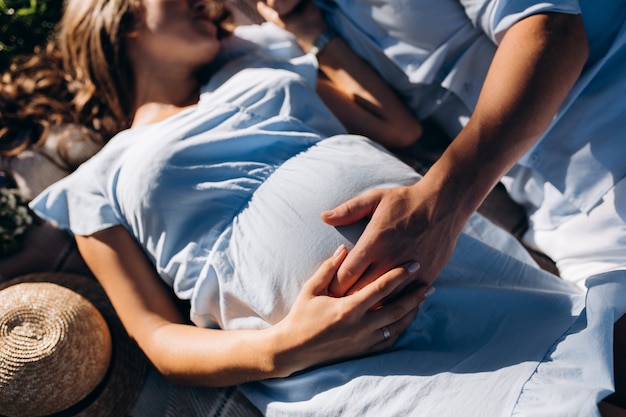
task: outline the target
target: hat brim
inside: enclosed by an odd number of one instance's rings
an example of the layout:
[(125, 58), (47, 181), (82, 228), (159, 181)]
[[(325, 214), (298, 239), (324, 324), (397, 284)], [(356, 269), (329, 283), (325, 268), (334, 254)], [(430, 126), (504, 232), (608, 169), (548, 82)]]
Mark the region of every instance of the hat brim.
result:
[(21, 276), (0, 283), (0, 290), (21, 283), (48, 282), (63, 286), (81, 295), (92, 303), (100, 312), (107, 323), (111, 334), (112, 344), (112, 356), (108, 371), (103, 380), (96, 389), (84, 399), (70, 408), (55, 414), (54, 417), (121, 417), (126, 416), (136, 400), (145, 378), (148, 361), (143, 353), (128, 335), (104, 291), (95, 279), (76, 274), (58, 273), (38, 273)]

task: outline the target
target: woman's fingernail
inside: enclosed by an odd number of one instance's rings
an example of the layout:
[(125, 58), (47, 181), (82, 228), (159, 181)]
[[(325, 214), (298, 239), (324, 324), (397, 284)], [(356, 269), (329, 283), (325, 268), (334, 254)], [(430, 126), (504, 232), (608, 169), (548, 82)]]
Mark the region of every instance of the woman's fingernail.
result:
[(435, 287), (429, 287), (426, 291), (425, 290), (424, 297), (427, 298), (433, 294), (434, 292), (435, 294)]
[(341, 244), (335, 251), (333, 256), (335, 257), (339, 257), (342, 254), (346, 247), (344, 244)]
[(420, 262), (415, 262), (408, 265), (407, 270), (409, 273), (413, 273), (417, 271), (421, 266), (419, 263)]
[(334, 216), (334, 210), (328, 210), (323, 212), (320, 214), (324, 217), (330, 217)]

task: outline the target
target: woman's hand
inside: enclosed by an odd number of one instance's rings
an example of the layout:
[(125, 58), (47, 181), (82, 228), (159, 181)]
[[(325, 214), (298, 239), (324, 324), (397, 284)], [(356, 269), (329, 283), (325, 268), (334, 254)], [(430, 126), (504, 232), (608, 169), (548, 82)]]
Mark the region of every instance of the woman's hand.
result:
[(261, 0), (257, 3), (263, 3), (273, 9), (277, 12), (279, 16), (285, 16), (293, 12), (296, 7), (300, 5), (302, 2), (307, 0), (267, 0), (263, 2)]
[(266, 20), (292, 33), (296, 39), (301, 48), (306, 52), (310, 50), (317, 37), (326, 29), (327, 25), (323, 17), (320, 9), (310, 0), (271, 0), (266, 3), (262, 1), (257, 2), (257, 9), (259, 13)]
[(369, 354), (388, 348), (395, 342), (417, 313), (419, 307), (425, 296), (426, 287), (411, 287), (389, 303), (385, 303), (386, 298), (400, 288), (406, 285), (409, 275), (417, 269), (419, 265), (410, 263), (389, 271), (370, 284), (347, 296), (338, 298), (330, 294), (329, 286), (347, 253), (346, 247), (340, 247), (332, 258), (326, 260), (311, 279), (307, 281), (288, 315), (271, 329), (274, 333), (276, 352), (275, 360), (279, 375), (284, 376), (311, 366)]

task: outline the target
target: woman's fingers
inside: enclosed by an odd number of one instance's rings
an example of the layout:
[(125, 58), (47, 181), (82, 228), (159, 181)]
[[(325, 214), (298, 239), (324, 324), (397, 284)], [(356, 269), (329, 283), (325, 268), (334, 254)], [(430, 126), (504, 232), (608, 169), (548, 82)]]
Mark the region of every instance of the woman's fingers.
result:
[(257, 10), (262, 17), (267, 21), (277, 24), (281, 21), (279, 12), (275, 9), (271, 7), (267, 4), (261, 1), (257, 1)]
[(340, 245), (334, 252), (333, 256), (325, 260), (315, 273), (303, 286), (303, 293), (313, 296), (322, 295), (328, 295), (328, 289), (338, 270), (341, 264), (347, 255), (348, 251), (345, 245)]
[(266, 2), (257, 2), (262, 4), (267, 7), (275, 10), (279, 16), (283, 16), (289, 14), (302, 0), (266, 0)]
[[(415, 317), (424, 300), (434, 293), (434, 287), (427, 288), (423, 286), (409, 289), (392, 303), (370, 312), (370, 321), (372, 328), (372, 349), (376, 351), (393, 345)], [(415, 300), (421, 300), (416, 307)]]
[(420, 266), (416, 261), (393, 269), (382, 275), (375, 280), (362, 287), (357, 291), (349, 295), (353, 302), (361, 306), (365, 310), (376, 308), (384, 304), (386, 299), (393, 294), (396, 294), (405, 287), (410, 284), (410, 277), (418, 270)]
[[(353, 294), (342, 297), (335, 297), (329, 294), (328, 288), (349, 251), (342, 245), (336, 250), (335, 254), (324, 262), (316, 272), (306, 283), (287, 317), (274, 327), (278, 333), (278, 346), (283, 360), (293, 364), (293, 370), (299, 370), (313, 365), (372, 353), (389, 346), (394, 343), (414, 317), (424, 296), (425, 288), (407, 285), (418, 264), (409, 263), (388, 272)], [(394, 295), (394, 300), (388, 300), (389, 295)]]
[(415, 317), (420, 307), (416, 307), (405, 314), (402, 318), (391, 324), (383, 326), (384, 327), (374, 329), (372, 337), (372, 344), (370, 348), (369, 353), (377, 352), (388, 348), (394, 345), (395, 343)]

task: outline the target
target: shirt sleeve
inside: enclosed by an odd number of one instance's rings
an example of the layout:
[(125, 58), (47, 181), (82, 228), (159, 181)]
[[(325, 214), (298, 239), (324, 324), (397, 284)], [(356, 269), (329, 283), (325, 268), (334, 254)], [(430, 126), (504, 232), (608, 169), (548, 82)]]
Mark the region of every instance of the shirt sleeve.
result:
[(538, 1), (536, 0), (460, 0), (461, 5), (463, 6), (467, 15), (475, 26), (480, 27), (490, 39), (496, 43), (499, 43), (507, 30), (517, 22), (529, 16), (536, 14), (550, 12), (558, 12), (572, 14), (580, 13), (580, 7), (577, 0)]
[(107, 155), (114, 156), (115, 152), (105, 152), (106, 146), (102, 151), (102, 155), (98, 154), (85, 163), (73, 173), (50, 186), (36, 197), (30, 204), (31, 209), (40, 217), (54, 224), (58, 227), (79, 235), (90, 235), (98, 231), (124, 223), (116, 207), (112, 192), (116, 165)]

